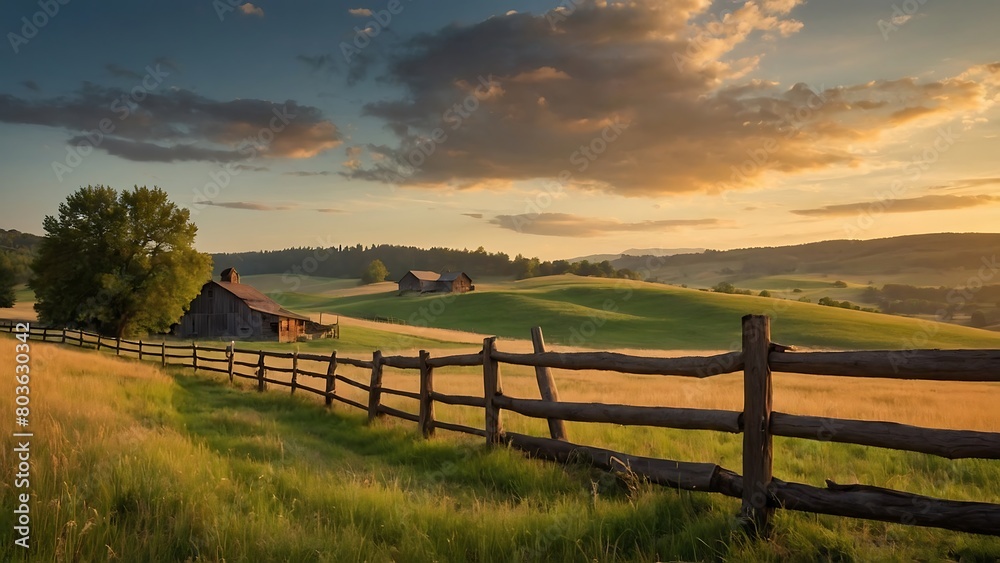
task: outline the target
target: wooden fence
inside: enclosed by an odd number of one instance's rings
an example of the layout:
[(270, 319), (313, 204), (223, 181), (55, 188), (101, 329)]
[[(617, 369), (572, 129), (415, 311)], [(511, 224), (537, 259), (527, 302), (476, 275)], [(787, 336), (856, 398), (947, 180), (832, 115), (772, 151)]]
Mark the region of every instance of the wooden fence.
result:
[[(754, 535), (767, 536), (771, 513), (777, 508), (875, 520), (1000, 536), (1000, 504), (944, 500), (867, 485), (841, 485), (828, 480), (826, 489), (783, 481), (772, 476), (772, 436), (858, 444), (953, 458), (1000, 459), (1000, 433), (936, 429), (893, 423), (793, 415), (772, 411), (772, 371), (833, 376), (960, 381), (1000, 382), (1000, 350), (913, 350), (846, 352), (798, 352), (770, 341), (770, 321), (766, 316), (748, 315), (742, 319), (742, 351), (704, 357), (654, 358), (607, 352), (547, 352), (540, 327), (532, 329), (533, 354), (509, 353), (497, 350), (495, 337), (485, 339), (481, 352), (434, 357), (422, 350), (417, 357), (387, 356), (376, 350), (370, 359), (292, 352), (273, 352), (239, 348), (143, 342), (109, 338), (74, 330), (30, 327), (30, 338), (137, 355), (139, 359), (159, 361), (161, 365), (179, 365), (254, 380), (260, 392), (273, 384), (320, 395), (328, 407), (336, 401), (366, 411), (370, 420), (380, 416), (391, 416), (415, 422), (425, 438), (439, 429), (478, 435), (493, 445), (509, 445), (537, 457), (559, 461), (584, 461), (606, 470), (636, 473), (652, 482), (681, 489), (719, 493), (741, 499), (740, 521)], [(740, 371), (744, 372), (744, 411), (561, 402), (551, 373), (550, 369), (603, 370), (623, 373), (704, 378)], [(649, 458), (569, 442), (563, 421), (570, 421), (705, 430), (743, 434), (743, 475), (713, 464)], [(454, 366), (482, 366), (483, 396), (448, 395), (434, 390), (434, 370)], [(500, 364), (534, 366), (542, 400), (513, 397), (503, 393)], [(434, 403), (475, 407), (484, 410), (483, 429), (437, 420)], [(548, 420), (550, 437), (537, 437), (504, 431), (504, 411)], [(419, 393), (386, 387), (382, 384), (384, 366), (419, 372)], [(416, 414), (383, 405), (382, 395), (393, 395), (417, 401)], [(369, 397), (366, 405), (337, 392), (338, 383), (362, 390)], [(342, 364), (367, 370), (367, 381), (357, 381), (336, 372)], [(301, 384), (302, 377), (322, 380), (322, 389)], [(290, 374), (289, 382), (267, 376), (272, 372)], [(15, 331), (15, 323), (0, 321), (0, 330)], [(291, 368), (273, 365), (273, 359), (291, 360)]]

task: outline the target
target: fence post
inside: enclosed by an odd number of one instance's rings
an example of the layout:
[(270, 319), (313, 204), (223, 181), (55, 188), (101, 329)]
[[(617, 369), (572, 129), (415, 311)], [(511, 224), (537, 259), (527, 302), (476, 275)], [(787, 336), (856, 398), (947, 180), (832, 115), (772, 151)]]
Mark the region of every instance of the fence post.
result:
[(100, 334), (98, 334), (97, 337), (97, 343), (96, 350), (99, 351), (101, 350), (102, 340), (102, 338)]
[(772, 404), (772, 379), (768, 361), (770, 345), (770, 319), (763, 315), (747, 315), (742, 318), (742, 342), (744, 365), (743, 493), (740, 519), (749, 532), (756, 537), (767, 537), (769, 533), (769, 522), (773, 509), (767, 504), (771, 496), (770, 487), (772, 479), (772, 437), (769, 429)]
[[(121, 346), (121, 341), (120, 337), (116, 336), (116, 340), (115, 351), (116, 356), (120, 356)], [(65, 331), (64, 329), (63, 339), (64, 337), (64, 343), (65, 341)]]
[(425, 350), (420, 350), (419, 355), (420, 376), (419, 387), (420, 402), (419, 409), (419, 427), (424, 438), (429, 438), (434, 435), (435, 412), (434, 405), (431, 395), (433, 392), (433, 369), (428, 363), (429, 353)]
[(143, 358), (143, 348), (142, 350), (143, 344), (141, 339), (139, 340), (138, 341), (138, 359), (141, 361)]
[(383, 365), (382, 362), (382, 354), (379, 349), (373, 353), (373, 364), (370, 381), (368, 416), (369, 421), (374, 420), (379, 415), (378, 410), (381, 394)]
[(337, 364), (336, 351), (333, 351), (330, 358), (326, 378), (325, 401), (325, 405), (328, 409), (332, 406), (333, 398), (335, 394), (336, 370)]
[(487, 443), (492, 445), (503, 443), (503, 433), (502, 414), (499, 408), (494, 404), (494, 398), (498, 395), (502, 395), (502, 388), (499, 364), (492, 356), (495, 349), (496, 336), (484, 339), (483, 356), (484, 391), (485, 403), (485, 427)]
[(192, 342), (192, 360), (193, 364), (192, 366), (195, 373), (197, 372), (198, 368), (197, 343)]
[(62, 337), (61, 344), (65, 344), (66, 342), (66, 332), (67, 332), (65, 328), (63, 328), (62, 331)]
[[(535, 366), (535, 372), (540, 394), (542, 400), (552, 402), (559, 402), (559, 397), (557, 387), (553, 377), (549, 368), (540, 366)], [(551, 418), (547, 420), (551, 438), (564, 441), (568, 440), (564, 421)], [(531, 329), (531, 337), (535, 353), (542, 353), (546, 352), (543, 335), (541, 327), (537, 326)]]
[(258, 392), (262, 392), (266, 390), (265, 373), (265, 357), (263, 351), (259, 351), (258, 374)]
[(293, 362), (292, 370), (291, 385), (291, 390), (290, 394), (294, 395), (296, 388), (297, 384), (298, 372), (298, 351), (295, 351), (292, 358)]
[(48, 328), (47, 327), (43, 327), (42, 334), (42, 342), (45, 342), (47, 339), (47, 332)]
[(165, 340), (164, 342), (161, 342), (161, 368), (166, 366)]
[(227, 350), (228, 370), (228, 374), (230, 383), (232, 384), (234, 380), (234, 367), (235, 345), (235, 341), (231, 341), (231, 342)]

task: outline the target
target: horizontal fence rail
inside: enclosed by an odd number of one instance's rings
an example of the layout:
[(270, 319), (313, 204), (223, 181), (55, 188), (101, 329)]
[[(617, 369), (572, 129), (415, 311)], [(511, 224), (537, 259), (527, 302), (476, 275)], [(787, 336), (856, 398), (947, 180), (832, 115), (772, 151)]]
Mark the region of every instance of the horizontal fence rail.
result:
[[(258, 392), (273, 384), (322, 396), (328, 408), (336, 401), (367, 413), (369, 420), (387, 416), (416, 423), (426, 438), (439, 429), (479, 436), (489, 444), (513, 447), (535, 457), (562, 462), (584, 462), (607, 471), (636, 474), (653, 483), (686, 490), (712, 492), (743, 500), (739, 520), (753, 535), (768, 536), (772, 510), (783, 509), (875, 520), (1000, 536), (1000, 504), (944, 500), (861, 484), (844, 485), (828, 480), (826, 488), (782, 481), (772, 476), (772, 436), (854, 444), (928, 454), (950, 459), (971, 458), (1000, 460), (1000, 433), (926, 428), (884, 421), (853, 420), (788, 414), (772, 410), (772, 371), (812, 375), (1000, 383), (1000, 350), (923, 350), (800, 352), (771, 342), (769, 318), (752, 314), (743, 318), (743, 350), (710, 356), (659, 358), (604, 352), (547, 352), (540, 328), (532, 328), (533, 353), (498, 352), (495, 337), (485, 339), (479, 352), (432, 357), (423, 350), (417, 357), (373, 353), (371, 359), (345, 357), (332, 353), (279, 352), (238, 347), (235, 341), (224, 347), (187, 343), (150, 342), (107, 337), (80, 330), (36, 326), (25, 321), (0, 321), (0, 332), (28, 332), (30, 339), (66, 344), (215, 373), (256, 381)], [(744, 411), (736, 411), (560, 401), (552, 369), (605, 371), (631, 374), (704, 378), (743, 371)], [(570, 442), (565, 421), (712, 431), (743, 434), (743, 475), (714, 464), (651, 458)], [(442, 367), (482, 367), (483, 396), (445, 394), (434, 389), (434, 372)], [(504, 395), (501, 364), (535, 367), (541, 400)], [(436, 419), (435, 403), (482, 409), (483, 429)], [(504, 411), (548, 421), (550, 437), (539, 437), (504, 431)], [(383, 386), (383, 367), (412, 371), (419, 377), (419, 392)], [(418, 412), (409, 412), (382, 403), (384, 394), (408, 400)], [(367, 405), (338, 391), (338, 383), (367, 394)], [(361, 380), (337, 372), (339, 365), (368, 371)], [(321, 388), (301, 384), (303, 378), (322, 381)], [(269, 373), (287, 374), (287, 380), (268, 377)]]

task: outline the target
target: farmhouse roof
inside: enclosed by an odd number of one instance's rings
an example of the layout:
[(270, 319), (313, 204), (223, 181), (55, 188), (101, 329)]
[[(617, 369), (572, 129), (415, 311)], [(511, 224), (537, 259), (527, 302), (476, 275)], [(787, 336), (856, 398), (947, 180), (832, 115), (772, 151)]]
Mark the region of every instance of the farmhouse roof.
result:
[(221, 282), (216, 282), (212, 282), (232, 294), (241, 300), (252, 310), (288, 318), (309, 321), (308, 317), (295, 313), (283, 308), (276, 302), (258, 290), (250, 286), (241, 283)]
[(440, 277), (438, 273), (430, 271), (410, 270), (407, 274), (411, 274), (419, 280), (424, 281), (438, 281)]

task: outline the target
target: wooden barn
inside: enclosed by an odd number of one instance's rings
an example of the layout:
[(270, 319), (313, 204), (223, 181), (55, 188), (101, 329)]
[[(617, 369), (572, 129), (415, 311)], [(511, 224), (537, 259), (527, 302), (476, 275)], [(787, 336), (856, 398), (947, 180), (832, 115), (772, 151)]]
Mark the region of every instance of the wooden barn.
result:
[(471, 278), (463, 272), (445, 273), (440, 276), (437, 282), (437, 290), (444, 292), (462, 293), (470, 291), (474, 289)]
[(296, 342), (300, 336), (304, 336), (309, 318), (289, 311), (253, 287), (240, 283), (239, 275), (234, 268), (228, 268), (221, 273), (220, 281), (209, 281), (203, 287), (200, 294), (193, 300), (187, 311), (173, 330), (177, 336), (184, 338), (239, 340), (266, 340), (282, 342)]
[(471, 278), (463, 272), (439, 274), (435, 272), (427, 271), (411, 270), (398, 281), (399, 292), (414, 291), (422, 293), (431, 292), (440, 292), (445, 293), (449, 292), (462, 293), (474, 290)]

